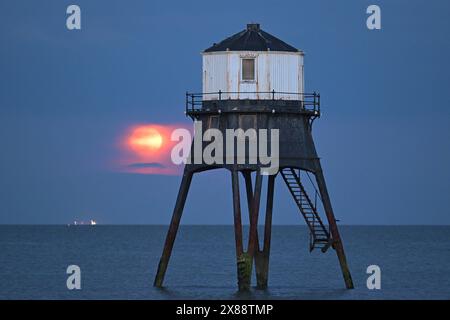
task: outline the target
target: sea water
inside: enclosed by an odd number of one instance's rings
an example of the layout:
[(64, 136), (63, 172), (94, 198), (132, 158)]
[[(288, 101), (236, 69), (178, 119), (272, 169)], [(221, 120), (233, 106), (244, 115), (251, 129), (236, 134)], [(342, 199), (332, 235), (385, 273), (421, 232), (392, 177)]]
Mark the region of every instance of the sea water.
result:
[[(309, 252), (309, 236), (306, 226), (273, 226), (269, 273), (269, 288), (263, 291), (254, 289), (247, 293), (237, 293), (237, 286), (233, 226), (181, 226), (175, 244), (162, 290), (152, 286), (164, 242), (167, 226), (98, 226), (0, 226), (0, 299), (450, 299), (450, 226), (340, 226), (348, 261), (355, 285), (355, 290), (346, 290), (335, 252), (331, 249), (324, 253), (319, 250)], [(78, 265), (81, 271), (81, 290), (68, 290), (66, 283), (69, 276), (66, 272), (68, 265)], [(371, 265), (378, 265), (381, 271), (381, 290), (369, 290), (366, 284), (368, 276), (367, 267)]]

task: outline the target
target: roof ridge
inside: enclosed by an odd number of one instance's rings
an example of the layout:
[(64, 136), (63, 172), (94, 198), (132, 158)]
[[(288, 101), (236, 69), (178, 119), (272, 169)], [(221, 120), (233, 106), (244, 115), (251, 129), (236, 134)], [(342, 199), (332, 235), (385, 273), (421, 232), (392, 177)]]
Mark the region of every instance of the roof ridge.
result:
[(259, 23), (251, 25), (257, 25), (258, 27), (247, 28), (223, 40), (204, 50), (203, 52), (232, 51), (275, 51), (296, 52), (301, 51), (259, 28)]

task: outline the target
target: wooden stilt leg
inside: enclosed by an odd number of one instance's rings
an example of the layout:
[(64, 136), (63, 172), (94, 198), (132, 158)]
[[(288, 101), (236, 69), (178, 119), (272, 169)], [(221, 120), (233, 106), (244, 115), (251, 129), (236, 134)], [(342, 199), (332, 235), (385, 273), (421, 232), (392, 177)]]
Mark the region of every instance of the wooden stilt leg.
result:
[[(245, 180), (245, 188), (247, 192), (247, 201), (248, 211), (249, 221), (250, 219), (250, 214), (252, 210), (253, 200), (253, 189), (252, 176), (250, 171), (242, 171), (242, 175), (244, 176)], [(262, 272), (259, 269), (262, 264), (258, 262), (261, 258), (262, 260), (262, 254), (259, 248), (259, 240), (258, 229), (256, 229), (256, 239), (255, 262), (255, 266), (256, 276)]]
[(316, 180), (321, 196), (327, 218), (330, 227), (330, 231), (333, 241), (333, 246), (336, 251), (339, 261), (345, 283), (347, 289), (351, 289), (354, 288), (352, 279), (349, 268), (347, 263), (341, 238), (338, 229), (330, 200), (325, 181), (322, 170), (318, 164), (319, 169), (315, 173)]
[[(258, 230), (256, 230), (256, 248), (254, 256), (255, 266), (255, 270), (257, 278), (257, 288), (259, 288), (259, 275), (265, 273), (262, 269), (264, 264), (262, 260), (264, 259), (262, 251), (260, 249)], [(253, 197), (253, 187), (251, 173), (250, 171), (241, 171), (245, 179), (247, 198), (249, 213), (249, 219), (250, 217), (254, 198)]]
[(252, 269), (253, 261), (255, 257), (258, 253), (258, 236), (257, 232), (259, 211), (261, 194), (262, 181), (262, 177), (260, 171), (257, 171), (255, 185), (251, 207), (250, 214), (250, 223), (248, 244), (246, 257), (247, 255), (248, 271), (248, 284), (251, 280), (251, 273)]
[(253, 257), (257, 249), (257, 231), (259, 211), (261, 194), (262, 184), (262, 176), (260, 172), (261, 171), (257, 171), (256, 176), (255, 187), (253, 195), (253, 202), (251, 207), (250, 218), (250, 225), (248, 245), (248, 254)]
[(272, 218), (274, 191), (275, 174), (268, 177), (267, 197), (266, 208), (265, 220), (264, 237), (264, 241), (263, 250), (258, 252), (255, 258), (256, 266), (257, 288), (260, 289), (267, 289), (269, 266), (270, 248), (271, 240)]
[[(253, 260), (257, 251), (258, 242), (257, 233), (257, 229), (259, 209), (261, 193), (262, 179), (260, 172), (257, 173), (254, 194), (251, 198), (250, 211), (250, 228), (247, 252), (243, 252), (242, 237), (242, 230), (240, 202), (238, 171), (233, 169), (232, 174), (233, 196), (234, 210), (235, 232), (238, 277), (238, 285), (240, 291), (246, 291), (250, 289)], [(244, 175), (246, 178), (247, 192), (247, 196), (251, 196), (248, 188), (248, 176)], [(251, 186), (251, 179), (250, 181), (250, 188)]]
[[(247, 198), (249, 213), (249, 219), (251, 214), (251, 209), (253, 202), (253, 189), (251, 173), (250, 171), (242, 171), (245, 181)], [(256, 249), (257, 253), (260, 250), (259, 241), (257, 241), (256, 244)], [(256, 238), (259, 239), (258, 234), (258, 230), (256, 230)]]
[(242, 228), (241, 215), (240, 200), (239, 181), (238, 171), (233, 169), (231, 173), (232, 177), (233, 208), (234, 212), (234, 222), (235, 242), (236, 248), (237, 270), (238, 283), (239, 291), (246, 291), (250, 289), (251, 271), (251, 261), (246, 253), (244, 253), (243, 246)]
[(154, 282), (154, 286), (158, 287), (162, 286), (165, 274), (171, 254), (181, 218), (193, 174), (192, 172), (185, 171), (182, 180), (178, 194), (170, 225), (166, 238), (164, 247), (163, 251), (158, 267), (157, 273)]
[(265, 218), (264, 239), (263, 250), (258, 250), (255, 254), (255, 264), (257, 283), (257, 289), (266, 289), (268, 280), (268, 273), (270, 250), (271, 235), (272, 219), (273, 199), (274, 193), (274, 186), (275, 176), (269, 176), (267, 194), (266, 211)]

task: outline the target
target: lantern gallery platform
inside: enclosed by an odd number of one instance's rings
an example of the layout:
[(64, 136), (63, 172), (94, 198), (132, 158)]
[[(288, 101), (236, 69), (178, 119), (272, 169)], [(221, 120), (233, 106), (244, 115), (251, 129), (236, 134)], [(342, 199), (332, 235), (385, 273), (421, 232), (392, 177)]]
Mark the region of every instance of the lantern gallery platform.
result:
[[(198, 93), (186, 93), (185, 110), (185, 114), (195, 118), (199, 115), (204, 114), (239, 113), (249, 113), (253, 112), (262, 113), (295, 113), (308, 115), (315, 118), (320, 117), (320, 94), (315, 92), (311, 93), (305, 93), (299, 92), (295, 93), (285, 92), (281, 92), (273, 90), (269, 92), (223, 92), (219, 90), (218, 92)], [(257, 96), (259, 99), (253, 99), (247, 98), (252, 95)], [(242, 96), (242, 99), (237, 98)]]

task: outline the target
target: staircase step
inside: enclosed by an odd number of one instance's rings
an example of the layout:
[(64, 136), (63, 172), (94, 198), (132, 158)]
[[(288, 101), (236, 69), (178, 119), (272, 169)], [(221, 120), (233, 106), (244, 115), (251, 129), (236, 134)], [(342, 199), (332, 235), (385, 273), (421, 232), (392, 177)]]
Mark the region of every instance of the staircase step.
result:
[(317, 210), (305, 190), (301, 183), (301, 180), (298, 172), (291, 168), (286, 168), (281, 170), (281, 174), (299, 209), (307, 224), (313, 239), (311, 250), (315, 248), (324, 248), (329, 245), (330, 237), (326, 228), (323, 224)]

